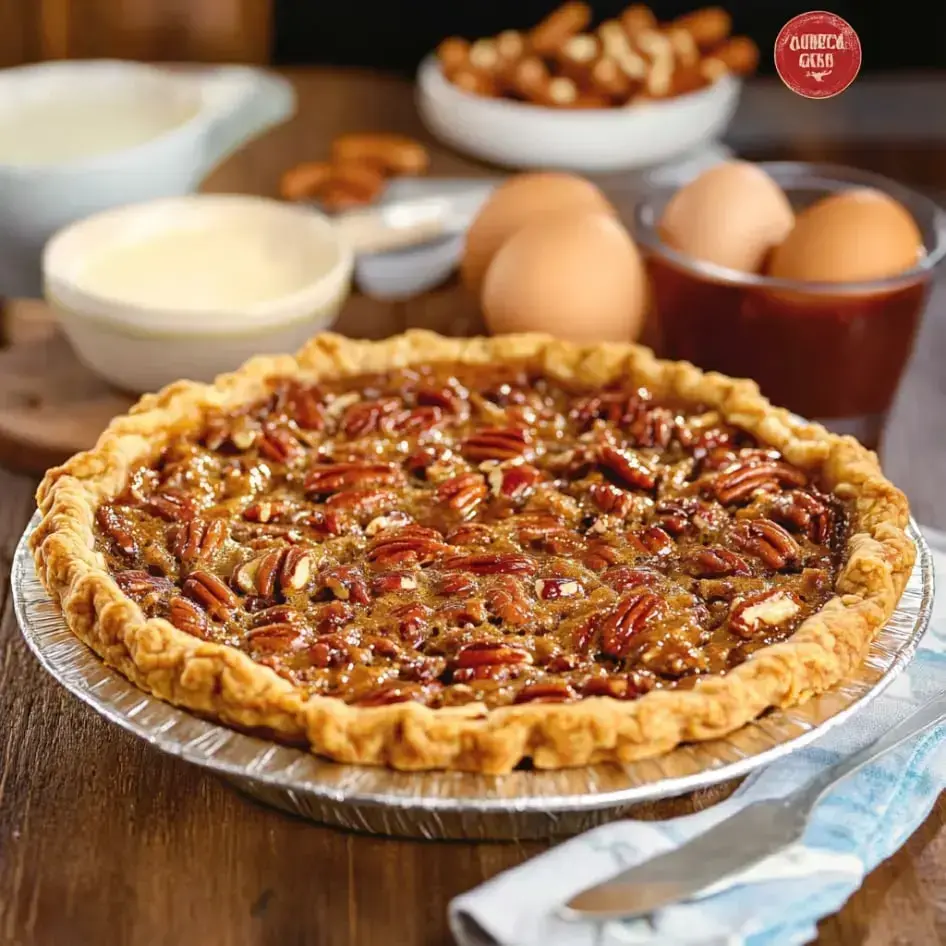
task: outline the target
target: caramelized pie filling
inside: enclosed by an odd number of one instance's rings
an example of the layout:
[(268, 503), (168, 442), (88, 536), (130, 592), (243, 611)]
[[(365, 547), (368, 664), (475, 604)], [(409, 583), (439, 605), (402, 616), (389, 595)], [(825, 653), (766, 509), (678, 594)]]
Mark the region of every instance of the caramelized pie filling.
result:
[(237, 648), (309, 692), (367, 706), (414, 700), (436, 707), (481, 702), (493, 707), (534, 701), (563, 702), (596, 695), (631, 700), (654, 688), (690, 686), (705, 674), (723, 674), (762, 647), (784, 639), (832, 596), (848, 523), (844, 506), (779, 455), (703, 408), (660, 402), (633, 384), (597, 390), (572, 389), (519, 365), (433, 365), (306, 385), (273, 378), (270, 396), (239, 411), (205, 417), (202, 428), (175, 437), (156, 461), (134, 469), (125, 492), (97, 510), (96, 542), (119, 586), (150, 616), (164, 617), (182, 632)]

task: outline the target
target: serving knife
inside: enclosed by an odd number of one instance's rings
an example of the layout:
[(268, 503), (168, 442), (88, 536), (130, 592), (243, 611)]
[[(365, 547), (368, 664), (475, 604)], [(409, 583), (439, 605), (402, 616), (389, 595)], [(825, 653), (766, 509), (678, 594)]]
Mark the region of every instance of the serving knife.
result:
[(567, 920), (600, 921), (634, 918), (649, 915), (670, 904), (695, 899), (698, 894), (722, 883), (801, 839), (812, 811), (825, 794), (841, 781), (899, 745), (946, 719), (946, 697), (946, 693), (936, 696), (873, 743), (830, 767), (803, 786), (785, 797), (752, 803), (681, 846), (628, 869), (573, 896), (559, 912)]

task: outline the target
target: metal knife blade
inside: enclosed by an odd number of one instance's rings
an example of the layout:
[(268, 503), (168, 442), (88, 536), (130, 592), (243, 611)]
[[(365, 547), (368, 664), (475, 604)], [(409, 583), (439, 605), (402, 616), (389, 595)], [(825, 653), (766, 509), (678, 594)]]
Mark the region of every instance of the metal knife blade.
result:
[(610, 879), (575, 895), (560, 912), (563, 917), (572, 920), (602, 920), (643, 916), (669, 904), (686, 900), (725, 877), (749, 868), (774, 852), (799, 839), (804, 833), (808, 810), (783, 799), (753, 803), (682, 846), (630, 868)]

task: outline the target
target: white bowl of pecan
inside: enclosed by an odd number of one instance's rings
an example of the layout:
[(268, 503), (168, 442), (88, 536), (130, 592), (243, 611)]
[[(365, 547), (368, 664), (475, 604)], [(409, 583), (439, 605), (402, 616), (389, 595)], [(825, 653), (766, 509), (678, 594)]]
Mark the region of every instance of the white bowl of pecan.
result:
[(552, 168), (591, 172), (607, 172), (655, 165), (722, 136), (738, 104), (742, 77), (755, 71), (759, 51), (748, 37), (730, 36), (731, 18), (721, 8), (706, 8), (665, 24), (659, 23), (648, 8), (636, 5), (592, 28), (592, 12), (586, 3), (569, 1), (528, 32), (508, 30), (495, 37), (472, 41), (449, 37), (421, 65), (418, 76), (418, 108), (429, 131), (448, 145), (483, 160), (511, 168)]

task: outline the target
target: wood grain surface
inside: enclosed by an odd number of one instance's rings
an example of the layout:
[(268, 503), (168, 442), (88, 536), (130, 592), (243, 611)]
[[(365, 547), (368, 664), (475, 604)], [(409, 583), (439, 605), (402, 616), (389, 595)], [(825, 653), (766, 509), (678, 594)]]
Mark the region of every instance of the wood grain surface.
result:
[[(259, 806), (192, 766), (163, 756), (102, 720), (46, 677), (22, 643), (13, 617), (7, 578), (14, 546), (33, 509), (34, 479), (0, 471), (0, 720), (0, 944), (87, 944), (180, 944), (364, 946), (448, 946), (445, 914), (449, 898), (543, 850), (544, 844), (478, 844), (415, 842), (373, 838), (323, 828)], [(420, 134), (407, 84), (360, 74), (293, 73), (300, 95), (299, 117), (226, 163), (208, 183), (208, 189), (274, 193), (280, 171), (291, 162), (321, 155), (332, 134), (355, 128), (388, 128)], [(821, 946), (924, 946), (946, 940), (946, 898), (940, 881), (946, 869), (946, 806), (942, 802), (897, 855), (874, 871), (840, 914), (821, 923)], [(946, 525), (946, 504), (937, 502), (942, 474), (946, 395), (941, 367), (946, 346), (942, 312), (933, 311), (886, 441), (888, 453), (901, 455), (896, 475), (914, 501), (921, 521)], [(413, 324), (435, 324), (476, 314), (457, 310), (457, 292), (449, 287), (418, 301), (391, 307), (359, 298), (346, 315), (366, 336)], [(846, 162), (885, 170), (905, 180), (946, 189), (946, 146), (936, 154), (897, 146), (860, 150), (851, 144), (832, 155)], [(470, 163), (436, 149), (435, 168), (441, 173), (471, 173)], [(676, 812), (714, 801), (710, 793), (661, 810)], [(814, 141), (798, 141), (798, 152), (782, 147), (780, 155), (827, 149)]]
[(234, 62), (263, 63), (270, 58), (272, 5), (270, 0), (0, 0), (0, 67), (54, 59), (117, 58), (156, 61)]

